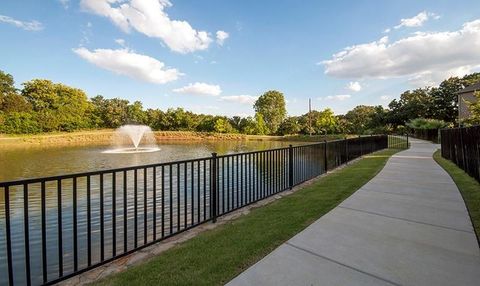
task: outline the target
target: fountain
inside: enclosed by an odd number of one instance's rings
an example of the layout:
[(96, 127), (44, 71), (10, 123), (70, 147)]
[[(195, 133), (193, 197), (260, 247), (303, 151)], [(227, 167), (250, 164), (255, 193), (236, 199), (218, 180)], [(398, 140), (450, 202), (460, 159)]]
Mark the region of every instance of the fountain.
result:
[(155, 152), (160, 150), (156, 144), (156, 140), (152, 131), (151, 128), (145, 125), (124, 125), (116, 129), (115, 134), (113, 140), (115, 148), (104, 151), (104, 153), (121, 154), (132, 153), (136, 153)]

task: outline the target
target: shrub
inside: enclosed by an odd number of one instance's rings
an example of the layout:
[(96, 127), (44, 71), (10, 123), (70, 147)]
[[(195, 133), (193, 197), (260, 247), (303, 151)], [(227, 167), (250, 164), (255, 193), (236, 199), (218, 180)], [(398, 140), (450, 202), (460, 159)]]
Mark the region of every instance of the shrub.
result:
[(431, 119), (419, 118), (415, 118), (417, 119), (410, 120), (406, 125), (411, 128), (416, 129), (438, 129), (447, 127), (448, 124), (442, 120)]
[(19, 112), (12, 112), (7, 114), (4, 114), (0, 120), (1, 124), (0, 127), (0, 131), (5, 133), (14, 134), (20, 134), (37, 133), (41, 132), (41, 129), (36, 118), (35, 113)]

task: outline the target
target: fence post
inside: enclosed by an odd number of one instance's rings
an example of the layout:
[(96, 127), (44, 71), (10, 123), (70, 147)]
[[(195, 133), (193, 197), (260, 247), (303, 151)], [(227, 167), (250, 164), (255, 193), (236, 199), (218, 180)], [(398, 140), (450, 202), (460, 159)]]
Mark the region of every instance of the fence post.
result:
[(407, 132), (406, 135), (407, 141), (407, 145), (406, 149), (409, 149), (409, 136)]
[(211, 187), (210, 194), (212, 203), (211, 208), (212, 223), (216, 223), (217, 217), (217, 179), (218, 175), (217, 158), (217, 153), (213, 152), (215, 153), (212, 153), (212, 158), (211, 183)]
[(461, 128), (459, 129), (460, 133), (460, 138), (462, 154), (462, 169), (467, 172), (466, 164), (465, 147), (463, 135), (465, 129), (463, 128)]
[(288, 151), (289, 150), (288, 154), (289, 158), (288, 160), (289, 170), (289, 189), (291, 190), (293, 187), (293, 147), (290, 143)]
[[(360, 150), (360, 156), (363, 156), (363, 142), (361, 142), (361, 140), (359, 140)], [(359, 138), (361, 139), (361, 135), (359, 135)]]
[(324, 140), (324, 164), (325, 162), (324, 168), (326, 174), (328, 170), (327, 150), (327, 140)]
[(346, 159), (345, 164), (348, 164), (349, 159), (348, 146), (348, 140), (346, 136), (345, 139), (345, 157)]

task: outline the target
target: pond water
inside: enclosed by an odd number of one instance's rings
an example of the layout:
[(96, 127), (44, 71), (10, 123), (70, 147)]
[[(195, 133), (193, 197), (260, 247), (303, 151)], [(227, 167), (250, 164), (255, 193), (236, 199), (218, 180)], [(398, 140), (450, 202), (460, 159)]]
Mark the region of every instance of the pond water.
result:
[[(99, 261), (101, 217), (105, 217), (105, 229), (106, 257), (111, 257), (112, 228), (118, 229), (118, 249), (122, 250), (123, 209), (126, 209), (126, 223), (130, 231), (126, 235), (129, 250), (133, 248), (133, 242), (138, 236), (141, 242), (145, 229), (149, 234), (149, 242), (154, 221), (152, 214), (154, 197), (152, 186), (155, 178), (158, 184), (165, 178), (165, 192), (156, 192), (155, 202), (166, 201), (157, 219), (165, 222), (165, 233), (171, 233), (202, 220), (200, 213), (208, 219), (209, 209), (209, 194), (204, 191), (209, 188), (209, 167), (206, 161), (188, 165), (172, 166), (154, 174), (152, 169), (138, 171), (138, 200), (133, 181), (133, 172), (125, 173), (118, 173), (116, 179), (110, 174), (106, 174), (102, 183), (105, 194), (104, 199), (100, 199), (99, 176), (91, 176), (91, 196), (88, 200), (85, 177), (76, 182), (78, 190), (77, 199), (78, 208), (77, 215), (79, 262), (81, 268), (86, 266), (87, 213), (91, 214), (91, 225), (92, 262)], [(151, 153), (123, 154), (113, 154), (103, 153), (111, 146), (49, 147), (16, 148), (0, 151), (0, 182), (30, 178), (43, 177), (132, 166), (208, 157), (215, 151), (220, 155), (285, 147), (289, 145), (303, 145), (298, 142), (272, 141), (165, 141), (159, 143), (160, 151)], [(59, 274), (58, 229), (58, 220), (61, 213), (63, 241), (62, 251), (64, 274), (73, 272), (73, 217), (72, 180), (66, 180), (61, 183), (61, 198), (62, 206), (58, 209), (58, 185), (54, 182), (50, 182), (45, 185), (46, 223), (46, 234), (47, 270), (48, 280), (55, 279)], [(232, 160), (230, 169), (231, 179), (227, 185), (222, 184), (222, 200), (227, 207), (240, 204), (238, 195), (253, 186), (252, 180), (248, 185), (235, 185), (239, 175), (247, 179), (247, 174), (265, 181), (285, 182), (285, 172), (280, 154), (276, 157), (265, 157), (262, 165), (257, 161)], [(25, 284), (25, 280), (24, 199), (23, 187), (10, 187), (10, 217), (14, 279), (16, 285)], [(28, 185), (28, 201), (30, 260), (32, 283), (37, 286), (42, 280), (41, 246), (42, 242), (41, 223), (41, 200), (39, 184)], [(8, 285), (6, 255), (4, 190), (0, 189), (0, 285)], [(277, 162), (277, 176), (266, 172), (267, 162)], [(135, 237), (131, 231), (136, 224), (137, 217), (139, 233)], [(124, 189), (127, 196), (127, 203), (123, 205), (122, 193)], [(113, 217), (119, 217), (114, 228), (111, 223)], [(87, 211), (87, 201), (91, 201), (91, 212)], [(112, 212), (112, 205), (118, 205), (118, 211)], [(123, 176), (127, 176), (128, 182), (124, 187)], [(138, 202), (138, 213), (134, 214), (137, 207), (134, 202)], [(99, 205), (102, 200), (105, 211)], [(116, 188), (111, 187), (115, 180)], [(225, 196), (229, 191), (232, 197)], [(116, 199), (112, 196), (115, 191)]]
[(42, 177), (75, 173), (150, 164), (205, 157), (211, 156), (212, 151), (219, 155), (284, 147), (290, 145), (300, 145), (300, 142), (274, 141), (194, 141), (177, 141), (169, 140), (159, 142), (160, 151), (149, 153), (125, 154), (110, 154), (102, 152), (110, 149), (110, 146), (41, 147), (17, 148), (9, 150), (0, 150), (0, 182), (30, 178)]

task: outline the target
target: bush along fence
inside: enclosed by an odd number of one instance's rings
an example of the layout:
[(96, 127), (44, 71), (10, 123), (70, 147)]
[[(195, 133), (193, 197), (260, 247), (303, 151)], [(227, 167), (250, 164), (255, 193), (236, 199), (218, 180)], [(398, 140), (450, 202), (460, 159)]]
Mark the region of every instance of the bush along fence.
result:
[(378, 135), (283, 148), (218, 156), (215, 152), (211, 157), (165, 163), (58, 176), (0, 183), (0, 285), (30, 285), (53, 284), (131, 253), (206, 222), (215, 222), (218, 217), (293, 187), (363, 155), (386, 148), (406, 148), (409, 141), (400, 136)]
[(475, 126), (469, 127), (447, 129), (441, 129), (441, 151), (442, 157), (447, 159), (453, 162), (467, 173), (478, 181), (480, 181), (480, 126)]
[(430, 141), (436, 143), (440, 143), (439, 140), (439, 129), (413, 129), (413, 136), (416, 138), (425, 140)]

